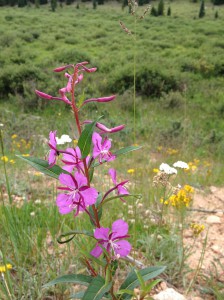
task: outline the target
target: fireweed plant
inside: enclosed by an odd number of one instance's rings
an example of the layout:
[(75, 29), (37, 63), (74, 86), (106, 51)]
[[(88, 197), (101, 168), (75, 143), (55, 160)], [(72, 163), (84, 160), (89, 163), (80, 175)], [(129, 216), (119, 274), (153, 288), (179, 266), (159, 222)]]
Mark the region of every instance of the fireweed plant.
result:
[[(83, 259), (88, 275), (78, 274), (63, 275), (48, 283), (43, 287), (48, 287), (58, 283), (72, 283), (87, 286), (86, 290), (71, 297), (89, 300), (106, 298), (110, 299), (131, 299), (137, 286), (143, 287), (145, 291), (149, 291), (158, 280), (145, 285), (143, 282), (150, 280), (164, 271), (165, 267), (147, 267), (139, 271), (132, 268), (124, 281), (116, 291), (114, 285), (114, 280), (120, 260), (129, 257), (132, 247), (129, 241), (128, 225), (123, 219), (117, 219), (108, 227), (103, 224), (103, 207), (112, 200), (119, 199), (126, 202), (125, 197), (131, 196), (125, 186), (127, 180), (119, 182), (116, 169), (110, 168), (108, 172), (111, 178), (112, 187), (105, 192), (100, 192), (92, 183), (95, 168), (101, 166), (105, 163), (115, 160), (118, 156), (140, 148), (136, 146), (125, 147), (115, 152), (111, 150), (112, 144), (109, 135), (123, 130), (124, 125), (119, 125), (113, 128), (109, 128), (98, 120), (94, 121), (86, 120), (80, 120), (80, 111), (91, 102), (107, 103), (115, 100), (115, 95), (99, 98), (93, 98), (81, 101), (77, 101), (75, 93), (76, 87), (83, 79), (84, 73), (94, 73), (97, 69), (85, 67), (89, 62), (83, 62), (75, 65), (71, 64), (57, 68), (53, 72), (64, 72), (67, 79), (67, 85), (59, 90), (60, 96), (52, 96), (43, 92), (36, 90), (36, 94), (43, 99), (60, 101), (71, 107), (75, 120), (77, 131), (74, 135), (78, 142), (75, 148), (60, 149), (56, 130), (50, 131), (48, 144), (50, 149), (47, 161), (36, 158), (19, 156), (24, 160), (45, 174), (59, 180), (58, 194), (56, 200), (59, 213), (63, 215), (72, 213), (75, 218), (87, 215), (92, 226), (92, 231), (88, 231), (84, 228), (60, 235), (58, 239), (59, 244), (69, 242), (79, 233), (95, 240), (95, 245), (90, 253), (83, 254)], [(61, 157), (62, 167), (55, 164)], [(144, 292), (142, 298), (146, 297)]]

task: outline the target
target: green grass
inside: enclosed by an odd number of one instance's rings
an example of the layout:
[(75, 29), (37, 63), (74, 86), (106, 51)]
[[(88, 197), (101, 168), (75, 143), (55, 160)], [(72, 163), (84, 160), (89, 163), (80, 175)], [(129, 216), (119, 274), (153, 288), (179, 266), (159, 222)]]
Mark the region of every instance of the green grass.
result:
[[(0, 15), (0, 123), (4, 123), (3, 132), (5, 155), (10, 159), (16, 160), (14, 165), (8, 161), (6, 165), (14, 205), (8, 205), (7, 194), (2, 161), (0, 161), (0, 186), (1, 190), (0, 223), (1, 238), (0, 249), (0, 259), (12, 263), (14, 270), (7, 277), (10, 291), (15, 299), (45, 299), (46, 295), (61, 299), (73, 291), (71, 286), (59, 286), (51, 291), (42, 290), (40, 286), (59, 275), (74, 272), (84, 272), (79, 261), (80, 255), (78, 249), (82, 249), (88, 245), (88, 250), (92, 249), (93, 243), (81, 237), (66, 246), (57, 245), (57, 238), (61, 233), (69, 230), (83, 228), (91, 229), (91, 224), (85, 219), (59, 215), (55, 204), (56, 192), (56, 182), (36, 174), (14, 155), (19, 154), (28, 154), (45, 159), (49, 150), (47, 144), (49, 130), (57, 130), (59, 135), (66, 133), (75, 138), (76, 131), (70, 110), (62, 103), (49, 102), (37, 98), (34, 92), (35, 88), (54, 95), (66, 82), (62, 74), (55, 74), (51, 72), (56, 66), (87, 60), (99, 70), (94, 74), (87, 74), (77, 90), (78, 99), (84, 93), (85, 98), (102, 96), (117, 93), (117, 99), (112, 103), (86, 106), (81, 118), (94, 120), (101, 115), (105, 115), (104, 122), (108, 127), (126, 123), (125, 130), (113, 137), (114, 149), (134, 143), (133, 96), (133, 87), (134, 55), (136, 59), (136, 143), (143, 145), (142, 149), (125, 157), (121, 157), (109, 165), (119, 168), (119, 179), (130, 179), (130, 189), (133, 193), (143, 195), (136, 205), (136, 198), (127, 200), (127, 205), (122, 205), (117, 199), (105, 209), (103, 217), (108, 227), (115, 218), (124, 217), (130, 224), (133, 245), (148, 263), (166, 264), (168, 268), (166, 275), (171, 282), (178, 276), (179, 256), (174, 257), (173, 248), (180, 252), (178, 230), (165, 226), (159, 229), (151, 219), (158, 217), (160, 207), (159, 200), (163, 192), (153, 187), (153, 168), (157, 168), (163, 162), (173, 163), (178, 160), (183, 160), (197, 164), (196, 172), (183, 173), (178, 183), (188, 183), (199, 188), (214, 184), (223, 184), (224, 125), (223, 121), (224, 69), (223, 61), (224, 7), (219, 7), (219, 19), (214, 18), (215, 11), (210, 3), (206, 3), (206, 17), (198, 20), (199, 4), (194, 4), (189, 1), (172, 1), (171, 5), (172, 15), (156, 18), (148, 15), (141, 21), (137, 20), (135, 29), (134, 18), (128, 14), (128, 8), (122, 9), (119, 3), (108, 3), (93, 10), (91, 4), (81, 3), (79, 9), (74, 5), (57, 9), (55, 13), (51, 13), (48, 6), (37, 9), (29, 7), (21, 9), (1, 6)], [(96, 184), (104, 189), (108, 186), (107, 166), (102, 170), (97, 171)], [(123, 32), (119, 24), (120, 19), (128, 29), (136, 33), (136, 40)], [(7, 299), (7, 293), (1, 281), (0, 298)], [(153, 238), (158, 234), (162, 236), (162, 240), (158, 241)], [(131, 168), (135, 170), (133, 175), (126, 172)], [(41, 204), (35, 204), (37, 199), (41, 199)], [(184, 284), (180, 281), (176, 282), (180, 286)], [(144, 213), (150, 210), (150, 216)], [(200, 158), (198, 163), (192, 161)], [(150, 226), (146, 230), (144, 225)], [(17, 137), (12, 139), (14, 133)]]

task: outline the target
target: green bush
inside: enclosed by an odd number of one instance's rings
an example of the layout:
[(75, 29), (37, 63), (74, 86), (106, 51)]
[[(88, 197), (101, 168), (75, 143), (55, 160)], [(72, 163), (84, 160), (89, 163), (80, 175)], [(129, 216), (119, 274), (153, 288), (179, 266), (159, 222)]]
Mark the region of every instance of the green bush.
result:
[[(172, 90), (178, 90), (179, 86), (178, 80), (168, 73), (162, 72), (158, 70), (151, 69), (144, 66), (138, 68), (136, 75), (136, 92), (143, 96), (160, 97), (163, 93), (167, 93)], [(124, 68), (118, 72), (113, 74), (113, 77), (108, 84), (108, 89), (112, 92), (116, 92), (123, 93), (127, 90), (133, 87), (133, 71), (128, 67)]]

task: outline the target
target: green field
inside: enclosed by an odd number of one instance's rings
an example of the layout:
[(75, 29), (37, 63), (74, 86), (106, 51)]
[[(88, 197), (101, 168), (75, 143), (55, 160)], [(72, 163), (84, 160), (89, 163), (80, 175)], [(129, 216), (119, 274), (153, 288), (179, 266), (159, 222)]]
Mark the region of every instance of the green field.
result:
[[(223, 185), (224, 133), (224, 6), (215, 7), (207, 0), (204, 18), (198, 18), (200, 4), (187, 1), (165, 1), (165, 16), (153, 17), (149, 12), (141, 19), (147, 6), (138, 7), (136, 17), (131, 15), (127, 7), (122, 9), (121, 3), (109, 2), (94, 9), (91, 3), (83, 2), (69, 6), (58, 7), (53, 13), (48, 5), (38, 8), (30, 6), (24, 8), (0, 7), (0, 120), (4, 153), (0, 153), (0, 200), (4, 203), (0, 207), (0, 230), (2, 234), (0, 245), (0, 261), (9, 261), (15, 267), (11, 276), (7, 273), (7, 281), (13, 298), (10, 298), (6, 287), (0, 282), (0, 299), (67, 299), (72, 287), (59, 285), (50, 291), (41, 289), (42, 285), (57, 276), (71, 272), (84, 272), (79, 261), (81, 252), (86, 246), (86, 239), (81, 237), (71, 244), (58, 245), (56, 239), (60, 233), (85, 225), (90, 230), (92, 225), (80, 218), (74, 219), (72, 215), (60, 216), (55, 205), (57, 184), (52, 179), (47, 183), (46, 178), (27, 167), (23, 161), (17, 158), (16, 154), (35, 156), (44, 159), (48, 152), (47, 144), (49, 131), (57, 129), (58, 135), (68, 134), (74, 139), (78, 137), (70, 109), (63, 103), (39, 99), (35, 93), (35, 89), (57, 97), (59, 88), (65, 86), (66, 80), (61, 73), (52, 73), (53, 69), (61, 65), (86, 61), (98, 69), (96, 73), (86, 75), (76, 91), (78, 100), (117, 94), (116, 100), (110, 103), (90, 103), (81, 113), (82, 120), (95, 120), (100, 116), (104, 117), (102, 121), (109, 127), (125, 124), (125, 130), (112, 137), (115, 149), (133, 144), (143, 145), (142, 149), (123, 157), (112, 163), (120, 172), (121, 178), (128, 178), (133, 184), (129, 185), (133, 193), (142, 195), (140, 202), (145, 210), (157, 211), (163, 191), (155, 191), (152, 183), (155, 169), (163, 162), (172, 163), (181, 159), (196, 167), (197, 171), (185, 174), (179, 179), (181, 184), (187, 183), (197, 188), (205, 188), (210, 185)], [(110, 222), (119, 215), (134, 221), (130, 226), (134, 246), (150, 264), (168, 265), (166, 280), (184, 289), (187, 285), (182, 271), (183, 280), (178, 278), (179, 262), (170, 250), (164, 251), (164, 257), (158, 258), (157, 251), (178, 247), (178, 237), (165, 225), (157, 228), (150, 218), (147, 224), (149, 229), (144, 230), (142, 213), (133, 199), (130, 204), (133, 210), (133, 218), (129, 216), (127, 210), (118, 208), (118, 202), (112, 205), (111, 211), (105, 211), (104, 218)], [(167, 238), (167, 243), (157, 244), (152, 238), (152, 234), (160, 234)], [(106, 169), (97, 171), (96, 185), (105, 181)], [(132, 34), (127, 34), (119, 25), (120, 20)], [(4, 168), (7, 172), (9, 181), (7, 187)], [(171, 16), (166, 16), (169, 5), (171, 9)], [(147, 244), (155, 242), (153, 251)], [(91, 251), (93, 242), (86, 247)], [(158, 1), (152, 1), (152, 5), (157, 6)], [(212, 288), (220, 288), (213, 282)], [(7, 156), (5, 163), (2, 156)]]

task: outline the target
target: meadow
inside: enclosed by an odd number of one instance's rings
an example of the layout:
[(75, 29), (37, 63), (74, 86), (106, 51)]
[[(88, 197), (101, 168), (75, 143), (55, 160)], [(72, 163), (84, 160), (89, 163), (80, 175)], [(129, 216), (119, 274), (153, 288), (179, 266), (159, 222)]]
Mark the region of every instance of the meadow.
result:
[[(201, 294), (194, 285), (190, 285), (188, 276), (191, 271), (187, 263), (183, 247), (178, 213), (165, 208), (161, 200), (164, 195), (164, 188), (152, 184), (161, 162), (172, 164), (179, 160), (187, 161), (191, 169), (187, 172), (182, 172), (175, 180), (175, 184), (188, 184), (197, 189), (206, 190), (211, 185), (223, 185), (224, 171), (223, 165), (224, 151), (224, 53), (224, 6), (215, 7), (207, 0), (205, 18), (198, 19), (199, 4), (188, 1), (165, 1), (165, 15), (161, 17), (152, 17), (149, 11), (142, 19), (131, 16), (128, 7), (122, 9), (121, 3), (109, 2), (94, 9), (91, 3), (82, 2), (77, 5), (58, 7), (53, 13), (48, 6), (37, 8), (31, 6), (23, 8), (0, 7), (0, 120), (1, 138), (0, 185), (1, 189), (0, 224), (1, 237), (0, 246), (0, 259), (2, 264), (10, 263), (14, 268), (5, 274), (5, 281), (0, 281), (0, 299), (67, 299), (76, 287), (69, 285), (61, 285), (48, 289), (42, 289), (42, 285), (59, 275), (75, 272), (85, 273), (80, 256), (84, 249), (91, 250), (94, 244), (87, 244), (85, 238), (81, 236), (67, 244), (57, 244), (57, 237), (64, 232), (85, 226), (92, 229), (87, 219), (74, 218), (71, 214), (61, 217), (55, 204), (57, 189), (57, 180), (48, 180), (39, 172), (27, 166), (17, 155), (45, 158), (48, 154), (48, 135), (51, 130), (57, 130), (59, 135), (68, 134), (75, 140), (77, 135), (71, 112), (64, 104), (38, 98), (33, 90), (37, 89), (54, 96), (67, 80), (62, 75), (51, 72), (55, 67), (87, 60), (98, 71), (93, 75), (88, 73), (76, 91), (78, 100), (114, 94), (118, 95), (114, 103), (90, 103), (82, 113), (84, 118), (94, 120), (102, 115), (110, 128), (125, 123), (125, 129), (117, 134), (113, 142), (115, 148), (136, 144), (141, 145), (141, 149), (110, 163), (119, 170), (121, 178), (130, 180), (129, 188), (138, 198), (134, 197), (120, 208), (115, 200), (111, 209), (104, 212), (104, 217), (108, 222), (118, 215), (129, 222), (132, 243), (138, 259), (144, 261), (144, 265), (163, 265), (167, 267), (162, 279), (185, 292), (189, 287)], [(222, 299), (223, 282), (211, 280), (211, 274), (196, 275), (195, 281), (199, 282), (207, 299)], [(96, 185), (103, 183), (103, 187), (107, 188), (109, 180), (106, 169), (97, 171)], [(138, 7), (137, 13), (140, 18), (148, 6)], [(127, 267), (124, 263), (118, 276), (123, 277)], [(120, 21), (133, 34), (127, 34), (120, 25)], [(171, 9), (171, 16), (166, 15), (169, 5)], [(182, 226), (188, 226), (187, 217)], [(159, 1), (152, 1), (155, 7)], [(214, 16), (218, 10), (218, 19)]]

